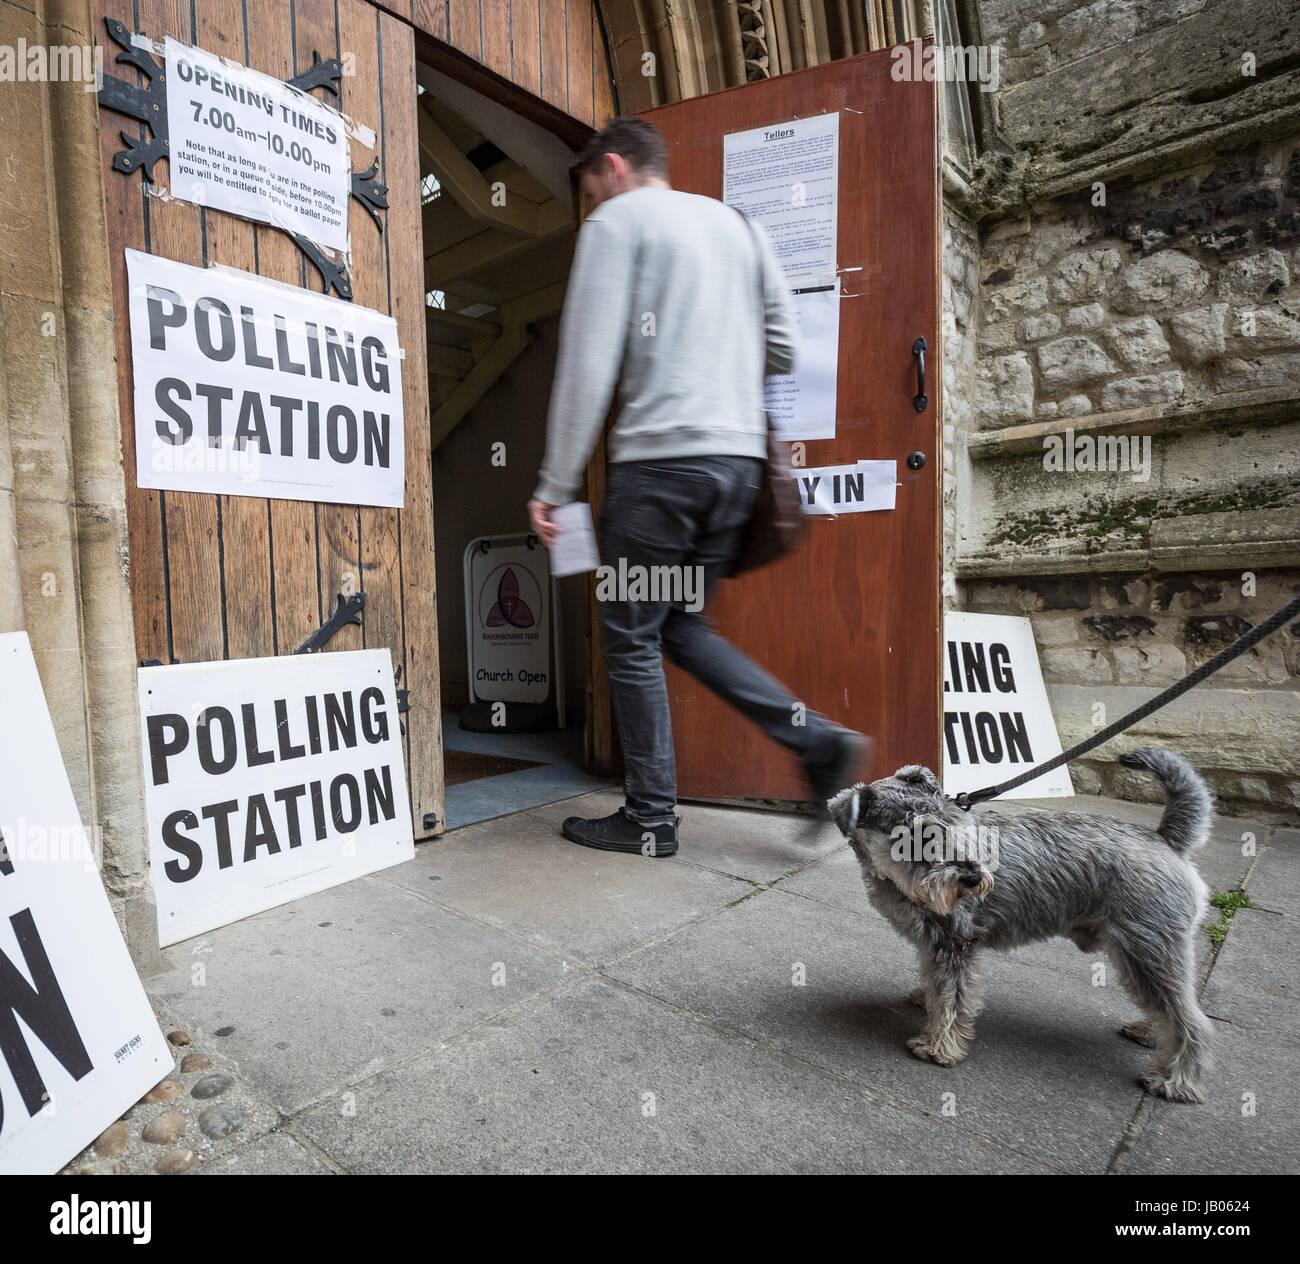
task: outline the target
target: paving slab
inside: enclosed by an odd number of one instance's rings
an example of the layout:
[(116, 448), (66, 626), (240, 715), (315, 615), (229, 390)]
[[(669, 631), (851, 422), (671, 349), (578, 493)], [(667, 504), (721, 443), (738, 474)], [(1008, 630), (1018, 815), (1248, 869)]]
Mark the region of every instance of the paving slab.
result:
[(503, 928), (540, 947), (576, 962), (599, 963), (616, 957), (748, 894), (753, 888), (744, 882), (669, 859), (606, 853), (578, 846), (562, 838), (551, 823), (530, 812), (455, 831), (418, 847), (415, 861), (383, 872), (382, 879), (493, 926)]
[[(165, 957), (177, 967), (145, 982), (149, 995), (179, 1016), (192, 1036), (218, 1047), (284, 1115), (293, 1113), (359, 1079), (464, 1031), (467, 1027), (573, 977), (573, 969), (523, 943), (482, 927), (370, 875), (251, 917), (166, 950)], [(191, 969), (202, 965), (201, 984)]]
[[(906, 1049), (906, 1039), (920, 1029), (924, 1016), (904, 998), (918, 980), (914, 949), (882, 921), (812, 902), (775, 888), (608, 967), (606, 973), (642, 990), (938, 1117), (955, 1106), (961, 1126), (1066, 1171), (1103, 1172), (1143, 1093), (1133, 1083), (1148, 1054), (1115, 1033), (1135, 1012), (1117, 986), (1097, 987), (991, 953), (985, 958), (986, 1006), (972, 1053), (962, 1065), (948, 1070), (918, 1061)], [(795, 984), (800, 964), (805, 982)]]
[(1202, 1005), (1208, 1014), (1240, 1026), (1270, 1031), (1295, 1041), (1300, 1041), (1300, 1013), (1297, 1009), (1297, 981), (1300, 977), (1300, 918), (1252, 908), (1241, 908), (1230, 919), (1228, 932), (1202, 996)]
[(1296, 1143), (1296, 1122), (1300, 1109), (1300, 1045), (1281, 1038), (1215, 1021), (1214, 1063), (1206, 1081), (1206, 1103), (1194, 1105), (1154, 1100), (1154, 1108), (1122, 1170), (1135, 1174), (1300, 1174), (1300, 1151)]
[(367, 1173), (500, 1172), (661, 1173), (805, 1173), (1030, 1172), (1043, 1170), (1024, 1159), (917, 1113), (881, 1104), (859, 1090), (598, 979), (589, 979), (472, 1032), (443, 1049), (358, 1086), (352, 1116), (328, 1102), (302, 1117), (294, 1126), (349, 1171)]
[(1273, 834), (1267, 846), (1259, 857), (1246, 888), (1257, 907), (1290, 915), (1300, 913), (1300, 831), (1278, 829)]
[(879, 919), (879, 915), (870, 903), (860, 867), (855, 855), (845, 843), (828, 854), (776, 884), (778, 890), (795, 893), (843, 909)]
[[(844, 845), (844, 840), (828, 819), (815, 833), (809, 834), (812, 817), (793, 813), (688, 802), (677, 807), (682, 819), (679, 853), (671, 863), (683, 862), (712, 869), (753, 882), (770, 883), (798, 870)], [(599, 792), (534, 809), (530, 814), (549, 823), (559, 837), (558, 828), (565, 816), (606, 816), (624, 803), (622, 790)]]
[(205, 1163), (194, 1170), (194, 1175), (333, 1175), (333, 1171), (293, 1137), (284, 1131), (277, 1131), (265, 1136), (237, 1151)]

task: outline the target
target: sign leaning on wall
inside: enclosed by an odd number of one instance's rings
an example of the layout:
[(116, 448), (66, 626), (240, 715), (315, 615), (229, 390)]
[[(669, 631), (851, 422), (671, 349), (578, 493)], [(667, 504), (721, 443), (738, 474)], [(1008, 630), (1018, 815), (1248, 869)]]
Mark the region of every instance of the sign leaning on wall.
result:
[(26, 632), (0, 634), (0, 1174), (49, 1174), (57, 1171), (171, 1070), (174, 1063), (115, 921), (68, 781)]
[[(944, 619), (944, 790), (950, 794), (972, 791), (1000, 782), (1060, 753), (1062, 749), (1043, 682), (1031, 623), (1027, 618), (948, 611)], [(1065, 797), (1074, 794), (1068, 768), (1061, 767), (1043, 774), (1004, 797), (1009, 798)]]
[(379, 312), (227, 268), (198, 268), (128, 249), (126, 253), (133, 362), (137, 483), (139, 487), (401, 508), (404, 500), (404, 424), (400, 350), (395, 319)]
[(151, 864), (162, 946), (414, 857), (414, 844), (390, 652), (381, 649), (141, 668), (138, 673)]

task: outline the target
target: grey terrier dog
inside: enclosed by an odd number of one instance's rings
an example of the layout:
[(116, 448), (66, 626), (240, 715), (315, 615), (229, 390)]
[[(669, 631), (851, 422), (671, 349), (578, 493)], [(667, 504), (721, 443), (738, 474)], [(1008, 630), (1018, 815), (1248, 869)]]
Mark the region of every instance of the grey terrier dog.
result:
[(919, 951), (922, 984), (909, 997), (928, 1011), (925, 1029), (907, 1042), (914, 1056), (948, 1067), (964, 1059), (982, 1004), (976, 962), (981, 948), (1006, 949), (1053, 936), (1067, 936), (1084, 952), (1104, 951), (1147, 1021), (1130, 1024), (1122, 1033), (1156, 1050), (1156, 1061), (1139, 1082), (1149, 1091), (1175, 1101), (1200, 1102), (1212, 1029), (1196, 997), (1195, 941), (1207, 907), (1207, 888), (1187, 855), (1207, 838), (1213, 802), (1205, 782), (1183, 758), (1165, 750), (1142, 750), (1120, 757), (1122, 765), (1150, 770), (1165, 788), (1167, 804), (1157, 831), (1116, 819), (1075, 813), (969, 814), (944, 795), (934, 773), (917, 764), (901, 768), (892, 777), (842, 790), (828, 801), (829, 813), (854, 848), (872, 903)]

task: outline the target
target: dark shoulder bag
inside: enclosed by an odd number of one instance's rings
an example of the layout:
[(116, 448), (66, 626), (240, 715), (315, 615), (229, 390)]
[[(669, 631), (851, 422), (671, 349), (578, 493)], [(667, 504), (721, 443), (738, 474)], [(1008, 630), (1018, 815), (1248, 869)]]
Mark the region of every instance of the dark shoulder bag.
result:
[[(777, 439), (769, 412), (765, 412), (767, 431), (767, 453), (763, 481), (756, 496), (746, 534), (732, 571), (733, 575), (748, 572), (777, 560), (797, 547), (805, 535), (807, 523), (792, 472), (790, 443)], [(758, 307), (764, 343), (759, 365), (766, 363), (766, 312), (763, 256), (761, 246), (747, 218), (738, 210), (753, 238), (758, 260)]]

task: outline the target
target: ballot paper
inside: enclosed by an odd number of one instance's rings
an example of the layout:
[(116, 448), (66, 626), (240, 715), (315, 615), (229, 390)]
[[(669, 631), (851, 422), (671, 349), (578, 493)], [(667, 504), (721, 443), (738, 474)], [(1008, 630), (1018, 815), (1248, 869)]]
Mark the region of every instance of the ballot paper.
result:
[(549, 548), (551, 575), (557, 577), (592, 571), (599, 567), (599, 561), (590, 507), (586, 502), (572, 502), (552, 510), (550, 519), (561, 531)]

